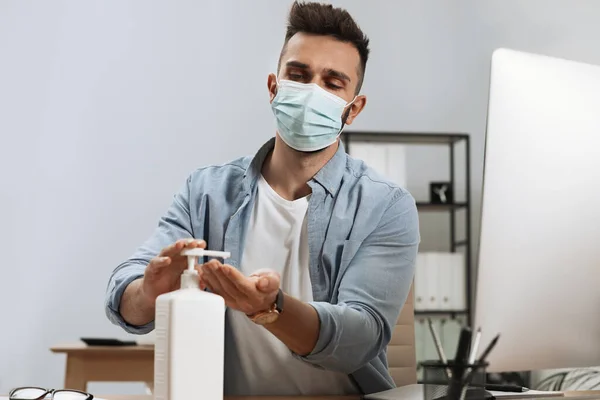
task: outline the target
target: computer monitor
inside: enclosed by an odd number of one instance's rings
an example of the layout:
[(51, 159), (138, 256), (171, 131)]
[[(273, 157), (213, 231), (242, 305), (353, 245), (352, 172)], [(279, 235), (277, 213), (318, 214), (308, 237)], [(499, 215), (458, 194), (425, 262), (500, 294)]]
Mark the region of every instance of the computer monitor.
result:
[(474, 327), (481, 327), (483, 331), (480, 350), (499, 332), (499, 342), (489, 357), (489, 371), (493, 372), (600, 366), (600, 67), (551, 57), (504, 49), (493, 52), (492, 60), (485, 153), (482, 207)]

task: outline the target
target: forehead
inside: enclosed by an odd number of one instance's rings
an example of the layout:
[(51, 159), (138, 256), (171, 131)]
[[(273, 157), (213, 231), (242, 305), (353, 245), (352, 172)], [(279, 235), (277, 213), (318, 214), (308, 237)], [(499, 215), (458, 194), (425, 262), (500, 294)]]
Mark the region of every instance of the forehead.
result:
[(317, 35), (313, 35), (302, 33), (298, 33), (291, 37), (287, 44), (285, 52), (282, 54), (281, 65), (285, 65), (288, 61), (298, 61), (309, 65), (314, 72), (318, 72), (327, 69), (332, 69), (344, 73), (350, 77), (353, 83), (358, 82), (358, 71), (360, 64), (360, 56), (357, 49), (350, 43), (340, 41), (330, 36)]

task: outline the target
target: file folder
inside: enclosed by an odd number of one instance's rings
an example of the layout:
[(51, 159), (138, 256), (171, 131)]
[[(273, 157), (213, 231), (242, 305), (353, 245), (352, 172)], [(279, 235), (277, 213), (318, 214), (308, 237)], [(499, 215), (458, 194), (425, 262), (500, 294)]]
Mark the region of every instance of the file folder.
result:
[(457, 311), (464, 311), (466, 308), (466, 267), (463, 253), (437, 252), (420, 252), (417, 256), (416, 262), (415, 281), (415, 310), (422, 311), (440, 310)]

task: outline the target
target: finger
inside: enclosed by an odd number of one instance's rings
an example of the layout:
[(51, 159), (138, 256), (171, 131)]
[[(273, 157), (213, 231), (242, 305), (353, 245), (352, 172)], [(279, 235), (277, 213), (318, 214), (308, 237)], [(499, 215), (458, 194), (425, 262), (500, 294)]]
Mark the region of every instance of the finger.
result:
[(238, 302), (244, 302), (247, 298), (246, 294), (240, 291), (234, 283), (228, 274), (225, 273), (226, 267), (219, 263), (219, 264), (216, 263), (209, 266), (210, 270), (215, 276), (224, 292), (232, 299)]
[(256, 283), (256, 288), (262, 292), (271, 292), (279, 289), (280, 281), (278, 277), (274, 275), (266, 275), (268, 276), (263, 276), (258, 279)]
[(206, 243), (204, 240), (200, 239), (189, 239), (184, 243), (184, 247), (187, 249), (192, 248), (206, 248)]
[(269, 269), (260, 269), (249, 275), (251, 277), (259, 278), (255, 280), (257, 289), (263, 292), (270, 292), (275, 290), (279, 288), (281, 279), (280, 274), (276, 271)]
[(172, 260), (170, 257), (157, 256), (157, 257), (152, 258), (147, 266), (151, 269), (160, 269), (165, 267), (171, 264)]
[(164, 248), (163, 249), (160, 254), (162, 256), (168, 256), (173, 255), (183, 248), (184, 244), (190, 239), (182, 239), (178, 240), (172, 244)]
[(223, 265), (222, 269), (225, 276), (227, 276), (237, 289), (247, 297), (251, 296), (255, 290), (255, 285), (253, 281), (245, 276), (238, 270), (234, 267), (229, 265)]
[(271, 269), (267, 269), (263, 268), (264, 269), (259, 269), (253, 272), (250, 276), (263, 276), (272, 275), (278, 277), (276, 278), (280, 278), (280, 274), (276, 271)]
[(216, 262), (218, 265), (218, 261), (214, 260), (209, 261), (211, 262), (206, 263), (201, 267), (202, 271), (203, 280), (206, 284), (208, 288), (215, 293), (225, 297), (225, 294), (221, 285), (217, 278), (215, 273), (213, 273), (211, 268)]
[(195, 268), (198, 274), (199, 280), (199, 286), (201, 290), (205, 290), (207, 287), (205, 280), (204, 282), (203, 273), (204, 275), (202, 267), (200, 265), (196, 265)]
[(160, 256), (172, 256), (177, 255), (185, 248), (194, 248), (198, 247), (205, 248), (206, 242), (202, 240), (191, 238), (186, 238), (184, 239), (179, 239), (174, 243), (164, 248), (161, 252)]

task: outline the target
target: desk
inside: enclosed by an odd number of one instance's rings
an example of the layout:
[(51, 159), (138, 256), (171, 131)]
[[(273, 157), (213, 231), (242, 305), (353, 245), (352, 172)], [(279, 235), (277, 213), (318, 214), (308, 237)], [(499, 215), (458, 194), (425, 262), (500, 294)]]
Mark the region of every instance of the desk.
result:
[[(267, 397), (259, 396), (249, 396), (245, 397), (225, 397), (224, 400), (360, 400), (360, 396), (271, 396)], [(565, 392), (563, 397), (553, 397), (552, 400), (555, 400), (563, 398), (592, 400), (596, 399), (600, 399), (600, 390), (596, 391), (579, 391)], [(100, 395), (95, 397), (105, 400), (154, 400), (151, 395), (112, 395), (104, 396)]]
[(51, 347), (52, 352), (66, 354), (66, 369), (64, 387), (78, 390), (87, 391), (87, 382), (145, 382), (149, 387), (153, 387), (154, 351), (154, 345), (145, 345), (114, 347), (108, 346), (88, 346), (81, 342), (72, 344)]
[[(359, 400), (360, 396), (316, 396), (312, 397), (310, 396), (288, 397), (283, 396), (261, 397), (226, 397), (225, 400)], [(565, 392), (565, 397), (554, 397), (553, 400), (560, 400), (561, 398), (584, 399), (591, 400), (600, 399), (600, 391), (575, 391), (573, 392)], [(152, 396), (140, 395), (134, 395), (132, 396), (99, 396), (99, 398), (109, 400), (153, 400)], [(524, 399), (528, 399), (525, 396)]]
[[(251, 396), (246, 397), (225, 397), (224, 400), (360, 400), (360, 396), (296, 396), (270, 396), (266, 397), (258, 396), (255, 397)], [(101, 399), (110, 400), (153, 400), (152, 396), (146, 395), (130, 395), (128, 396), (97, 396)]]
[[(52, 347), (51, 351), (55, 353), (66, 353), (67, 359), (65, 382), (64, 387), (86, 391), (88, 382), (145, 382), (149, 387), (153, 387), (154, 352), (154, 345), (124, 346), (120, 347), (98, 346), (88, 346), (81, 342), (73, 344)], [(565, 393), (565, 397), (577, 399), (583, 398), (600, 400), (600, 391), (574, 391)], [(153, 400), (152, 396), (141, 395), (125, 396), (106, 396), (98, 395), (99, 398), (109, 400)], [(360, 400), (358, 396), (328, 396), (312, 397), (300, 397), (300, 400)], [(272, 397), (247, 397), (237, 398), (241, 400), (299, 400), (299, 397), (286, 397), (274, 396)], [(235, 396), (225, 400), (236, 400)]]

